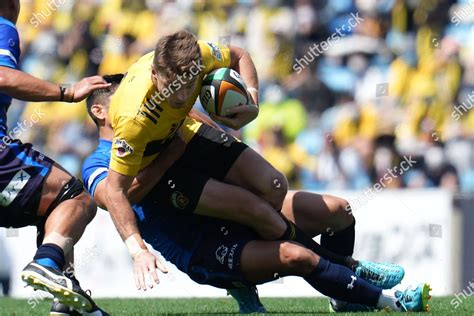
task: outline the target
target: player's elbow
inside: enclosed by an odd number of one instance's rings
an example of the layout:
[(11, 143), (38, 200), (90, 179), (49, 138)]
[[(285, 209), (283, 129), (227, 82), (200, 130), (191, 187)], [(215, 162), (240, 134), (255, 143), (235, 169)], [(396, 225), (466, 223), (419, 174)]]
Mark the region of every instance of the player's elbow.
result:
[(230, 48), (231, 55), (233, 55), (240, 58), (241, 57), (246, 53), (248, 52), (243, 48), (237, 46), (231, 45)]
[(237, 67), (242, 61), (247, 61), (251, 60), (251, 56), (249, 52), (243, 48), (235, 46), (230, 46), (231, 60), (231, 66)]
[(5, 90), (8, 86), (8, 77), (5, 71), (0, 67), (0, 91), (3, 90)]
[(14, 83), (12, 79), (17, 73), (16, 71), (10, 68), (6, 67), (0, 66), (0, 91), (7, 91), (14, 87)]
[(250, 53), (246, 50), (242, 48), (240, 48), (241, 52), (240, 50), (240, 57), (241, 55), (240, 59), (244, 61), (251, 61), (252, 59)]

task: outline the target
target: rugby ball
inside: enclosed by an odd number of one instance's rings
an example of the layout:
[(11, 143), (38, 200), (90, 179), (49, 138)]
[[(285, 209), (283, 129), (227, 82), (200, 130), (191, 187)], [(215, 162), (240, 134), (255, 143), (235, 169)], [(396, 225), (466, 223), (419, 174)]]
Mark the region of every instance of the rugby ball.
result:
[(202, 105), (208, 113), (212, 113), (221, 116), (226, 116), (226, 110), (232, 107), (238, 106), (241, 104), (247, 105), (250, 100), (245, 83), (242, 79), (239, 73), (232, 69), (228, 68), (221, 68), (211, 72), (204, 78), (200, 94), (200, 101)]

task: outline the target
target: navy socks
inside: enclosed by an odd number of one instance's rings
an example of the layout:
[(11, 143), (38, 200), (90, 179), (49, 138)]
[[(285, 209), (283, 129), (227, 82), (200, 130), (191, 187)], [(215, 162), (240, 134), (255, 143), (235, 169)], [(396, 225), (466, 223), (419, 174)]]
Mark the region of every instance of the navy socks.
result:
[(355, 240), (355, 220), (350, 226), (341, 231), (333, 233), (326, 233), (321, 235), (321, 246), (332, 252), (345, 256), (352, 256), (354, 250)]
[(50, 243), (41, 245), (38, 249), (34, 257), (34, 261), (39, 264), (45, 266), (51, 267), (60, 270), (62, 270), (65, 264), (65, 258), (63, 250), (57, 245)]
[(305, 279), (311, 286), (326, 296), (347, 302), (363, 304), (369, 306), (377, 306), (379, 298), (383, 290), (356, 276), (350, 269), (340, 265), (332, 263), (321, 257), (319, 263), (316, 267)]
[(338, 254), (323, 247), (316, 242), (290, 221), (284, 218), (288, 225), (285, 233), (281, 236), (279, 240), (286, 240), (298, 242), (318, 255), (327, 259), (333, 262), (344, 266), (350, 268), (351, 268), (357, 263), (351, 257)]

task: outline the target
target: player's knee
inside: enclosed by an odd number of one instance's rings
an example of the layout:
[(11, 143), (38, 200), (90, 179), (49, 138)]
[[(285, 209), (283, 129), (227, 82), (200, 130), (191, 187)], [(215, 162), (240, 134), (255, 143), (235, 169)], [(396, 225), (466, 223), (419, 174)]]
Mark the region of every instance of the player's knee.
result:
[(289, 242), (285, 242), (280, 245), (280, 259), (286, 270), (291, 273), (296, 273), (304, 275), (308, 274), (313, 271), (317, 263), (317, 256), (312, 252), (306, 248), (294, 243)]
[(354, 217), (350, 205), (348, 201), (344, 199), (332, 196), (325, 196), (326, 202), (327, 200), (327, 205), (330, 211), (331, 216), (328, 220), (328, 226), (330, 227), (331, 231), (335, 232), (340, 231), (348, 227), (354, 223)]
[(288, 182), (284, 174), (277, 171), (271, 176), (271, 184), (264, 193), (266, 199), (276, 210), (280, 210), (282, 208), (283, 202), (285, 198), (288, 191)]
[(338, 205), (336, 210), (337, 224), (335, 228), (337, 232), (337, 230), (342, 230), (348, 227), (354, 223), (355, 219), (352, 213), (352, 210), (350, 205), (348, 201), (344, 199), (339, 199)]

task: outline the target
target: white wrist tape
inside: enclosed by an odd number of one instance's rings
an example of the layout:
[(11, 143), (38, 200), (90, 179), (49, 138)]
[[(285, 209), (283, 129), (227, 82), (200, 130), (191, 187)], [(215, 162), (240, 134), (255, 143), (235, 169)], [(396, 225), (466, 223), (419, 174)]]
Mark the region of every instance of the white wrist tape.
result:
[(126, 245), (131, 256), (134, 257), (139, 254), (146, 251), (148, 250), (146, 249), (141, 248), (139, 243), (135, 237), (135, 235), (132, 235), (126, 239), (125, 242)]

